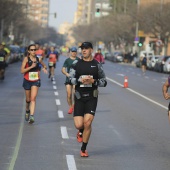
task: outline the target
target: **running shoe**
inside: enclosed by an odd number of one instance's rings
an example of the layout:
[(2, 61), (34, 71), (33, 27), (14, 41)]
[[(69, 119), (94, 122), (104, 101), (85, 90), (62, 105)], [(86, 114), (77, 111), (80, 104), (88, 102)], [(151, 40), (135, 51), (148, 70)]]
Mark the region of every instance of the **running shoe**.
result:
[(83, 140), (82, 135), (82, 133), (78, 131), (77, 136), (77, 140), (80, 144)]
[(30, 110), (28, 110), (27, 112), (26, 110), (25, 117), (25, 121), (28, 121), (29, 119), (30, 114)]
[(28, 122), (28, 123), (33, 124), (34, 122), (34, 116), (32, 115), (30, 115)]
[(80, 154), (80, 156), (83, 157), (88, 157), (89, 156), (87, 150), (83, 151), (81, 149)]
[(72, 114), (73, 112), (73, 107), (72, 107), (68, 110), (68, 114)]

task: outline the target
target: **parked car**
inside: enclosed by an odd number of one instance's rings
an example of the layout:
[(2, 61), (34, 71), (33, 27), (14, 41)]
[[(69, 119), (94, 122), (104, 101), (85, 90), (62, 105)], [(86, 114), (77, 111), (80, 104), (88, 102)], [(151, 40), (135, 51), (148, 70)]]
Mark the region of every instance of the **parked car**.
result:
[(152, 51), (140, 51), (139, 57), (143, 57), (145, 55), (147, 58), (150, 57), (154, 56), (154, 52)]
[(111, 60), (111, 59), (112, 56), (110, 52), (106, 52), (105, 55), (105, 59)]
[(163, 72), (168, 73), (170, 72), (170, 56), (166, 61), (164, 65), (163, 66)]
[(11, 45), (9, 46), (10, 52), (10, 57), (9, 61), (10, 59), (9, 63), (12, 63), (18, 61), (20, 58), (21, 53), (20, 48), (20, 47), (16, 45)]
[(152, 56), (150, 60), (149, 59), (147, 65), (148, 69), (153, 70), (155, 66), (156, 63), (161, 56), (157, 55), (156, 56)]
[(113, 60), (111, 61), (116, 62), (123, 62), (123, 53), (118, 51), (117, 51), (113, 53)]
[(147, 69), (149, 69), (150, 71), (151, 67), (151, 60), (153, 56), (149, 56), (148, 58), (147, 56)]
[(140, 68), (142, 64), (141, 59), (138, 57), (135, 61), (136, 68), (137, 67), (139, 67)]
[(168, 58), (170, 58), (170, 56), (162, 56), (161, 58), (160, 56), (154, 67), (154, 70), (158, 72), (163, 72), (163, 69), (164, 65)]

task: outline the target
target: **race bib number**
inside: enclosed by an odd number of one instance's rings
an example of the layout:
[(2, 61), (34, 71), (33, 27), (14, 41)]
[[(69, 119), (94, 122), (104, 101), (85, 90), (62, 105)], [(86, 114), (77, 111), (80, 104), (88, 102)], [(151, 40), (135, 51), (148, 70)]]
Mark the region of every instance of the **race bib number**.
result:
[(49, 66), (53, 66), (53, 62), (49, 62)]
[(34, 81), (39, 79), (38, 74), (38, 72), (29, 72), (29, 80), (30, 80)]
[(4, 57), (0, 57), (0, 62), (4, 62)]
[[(81, 82), (80, 87), (92, 87), (92, 84), (82, 84)], [(83, 75), (79, 78), (88, 78), (89, 76), (90, 75)], [(93, 78), (93, 76), (91, 76), (89, 77)]]

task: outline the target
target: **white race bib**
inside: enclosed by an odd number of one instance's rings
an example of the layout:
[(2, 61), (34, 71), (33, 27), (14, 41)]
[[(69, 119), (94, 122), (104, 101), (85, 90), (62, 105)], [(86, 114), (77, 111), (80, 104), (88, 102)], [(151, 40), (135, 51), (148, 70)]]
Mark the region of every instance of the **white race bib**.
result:
[(53, 66), (53, 62), (49, 62), (49, 66)]
[[(92, 87), (92, 84), (80, 84), (80, 87)], [(89, 75), (83, 75), (79, 78), (85, 78), (89, 76)], [(93, 76), (91, 76), (89, 77), (93, 78)]]
[(34, 81), (39, 79), (38, 74), (38, 72), (29, 72), (29, 80), (30, 80)]

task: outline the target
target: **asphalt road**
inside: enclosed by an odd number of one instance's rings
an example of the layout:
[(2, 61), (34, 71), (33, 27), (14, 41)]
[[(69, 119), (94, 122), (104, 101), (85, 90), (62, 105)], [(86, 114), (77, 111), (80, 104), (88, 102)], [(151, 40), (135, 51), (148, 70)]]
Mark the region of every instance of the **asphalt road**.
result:
[[(22, 87), (22, 81), (23, 77), (20, 73), (21, 62), (15, 63), (9, 66), (6, 71), (6, 77), (4, 81), (0, 81), (0, 161), (0, 170), (166, 170), (170, 169), (170, 124), (168, 120), (167, 111), (168, 101), (164, 100), (162, 93), (162, 85), (169, 75), (148, 71), (143, 76), (140, 69), (127, 64), (118, 64), (107, 61), (104, 65), (104, 69), (108, 80), (108, 84), (106, 88), (99, 88), (99, 100), (96, 115), (93, 124), (93, 129), (87, 149), (89, 153), (89, 158), (81, 158), (79, 154), (81, 145), (76, 140), (76, 135), (77, 131), (74, 126), (72, 115), (67, 114), (68, 107), (66, 101), (66, 95), (64, 83), (65, 78), (61, 71), (62, 65), (66, 57), (61, 56), (56, 68), (55, 77), (55, 81), (51, 82), (45, 74), (41, 73), (41, 87), (37, 99), (37, 104), (35, 116), (35, 123), (31, 125), (24, 121), (25, 103), (25, 98), (24, 91)], [(128, 77), (129, 88), (123, 88), (124, 76)]]

